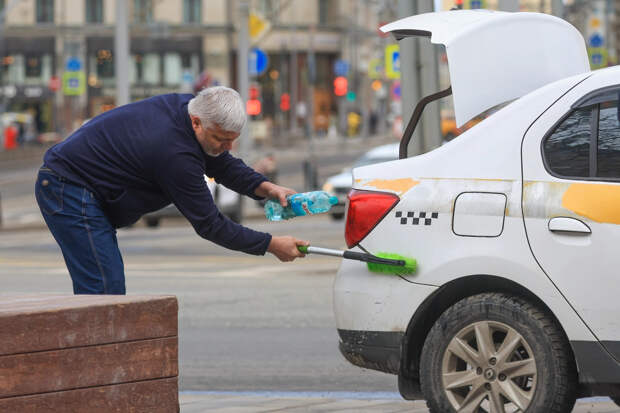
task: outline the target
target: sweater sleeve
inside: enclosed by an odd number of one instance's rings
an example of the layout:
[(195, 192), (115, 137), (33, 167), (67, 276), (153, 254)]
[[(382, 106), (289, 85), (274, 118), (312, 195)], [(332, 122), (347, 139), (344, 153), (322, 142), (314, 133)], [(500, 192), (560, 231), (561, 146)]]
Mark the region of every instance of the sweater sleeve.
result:
[(229, 152), (225, 152), (216, 157), (209, 157), (206, 166), (206, 174), (214, 178), (217, 182), (241, 194), (243, 194), (257, 200), (264, 199), (253, 193), (262, 182), (267, 181), (267, 178), (246, 165), (242, 160), (234, 157)]
[(271, 240), (270, 234), (253, 230), (233, 222), (222, 214), (218, 210), (206, 183), (201, 160), (191, 154), (181, 154), (171, 157), (159, 170), (157, 179), (162, 191), (167, 194), (180, 211), (190, 222), (198, 235), (228, 249), (236, 250), (255, 255), (264, 255)]

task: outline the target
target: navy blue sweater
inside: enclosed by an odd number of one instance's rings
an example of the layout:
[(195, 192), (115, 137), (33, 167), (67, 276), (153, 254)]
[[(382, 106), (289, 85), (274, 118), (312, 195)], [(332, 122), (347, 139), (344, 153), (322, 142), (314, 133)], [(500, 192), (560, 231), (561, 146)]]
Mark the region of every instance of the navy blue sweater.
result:
[(218, 211), (204, 178), (205, 174), (231, 189), (256, 199), (255, 190), (266, 178), (226, 152), (215, 157), (205, 154), (196, 138), (187, 109), (188, 102), (194, 96), (186, 94), (169, 94), (150, 98), (113, 109), (92, 119), (62, 142), (49, 149), (44, 156), (45, 165), (65, 178), (94, 192), (112, 225), (117, 228), (134, 223), (144, 214), (174, 203), (200, 236), (227, 248), (257, 255), (265, 254), (272, 235), (255, 231), (232, 222)]

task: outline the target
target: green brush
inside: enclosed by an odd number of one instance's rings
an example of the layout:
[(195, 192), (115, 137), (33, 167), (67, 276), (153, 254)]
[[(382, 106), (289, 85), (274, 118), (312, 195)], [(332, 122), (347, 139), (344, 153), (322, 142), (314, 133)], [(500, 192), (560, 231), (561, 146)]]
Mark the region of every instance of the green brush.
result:
[(306, 254), (315, 254), (340, 257), (360, 261), (366, 262), (369, 271), (378, 273), (393, 274), (397, 275), (412, 274), (416, 271), (417, 265), (416, 260), (412, 258), (403, 257), (397, 254), (389, 253), (379, 253), (376, 255), (345, 250), (345, 251), (308, 246), (297, 246), (299, 251)]

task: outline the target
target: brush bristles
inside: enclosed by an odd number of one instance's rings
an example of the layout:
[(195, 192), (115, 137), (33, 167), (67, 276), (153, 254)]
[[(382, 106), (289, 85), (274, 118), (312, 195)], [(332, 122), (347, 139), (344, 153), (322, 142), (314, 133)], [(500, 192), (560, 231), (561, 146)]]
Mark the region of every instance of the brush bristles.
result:
[(392, 253), (377, 253), (376, 256), (382, 258), (398, 260), (402, 260), (406, 262), (405, 266), (401, 266), (385, 264), (381, 264), (368, 262), (367, 264), (368, 270), (372, 272), (379, 273), (399, 275), (414, 274), (417, 268), (417, 263), (415, 259), (407, 257)]

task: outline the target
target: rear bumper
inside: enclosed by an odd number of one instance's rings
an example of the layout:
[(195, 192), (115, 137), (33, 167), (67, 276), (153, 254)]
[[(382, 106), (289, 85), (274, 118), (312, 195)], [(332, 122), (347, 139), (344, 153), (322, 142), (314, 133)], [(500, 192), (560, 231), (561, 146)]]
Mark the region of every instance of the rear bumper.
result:
[(400, 365), (401, 343), (404, 333), (400, 332), (387, 332), (367, 331), (345, 330), (339, 329), (338, 331), (340, 338), (339, 348), (344, 357), (351, 363), (357, 366), (380, 371), (392, 374), (398, 374)]

